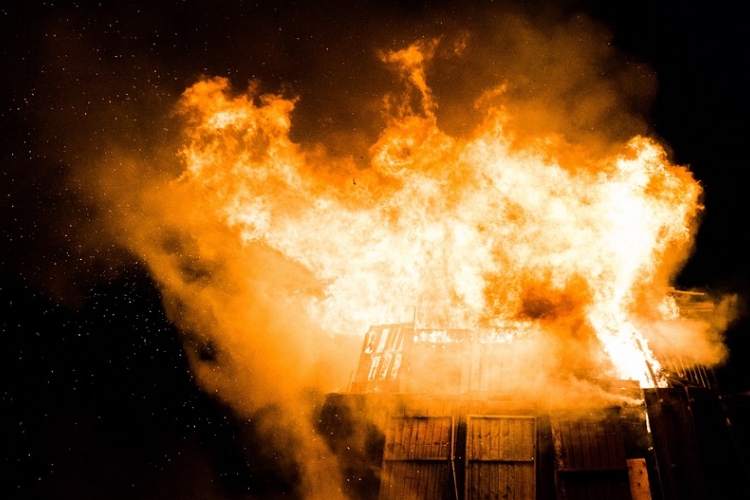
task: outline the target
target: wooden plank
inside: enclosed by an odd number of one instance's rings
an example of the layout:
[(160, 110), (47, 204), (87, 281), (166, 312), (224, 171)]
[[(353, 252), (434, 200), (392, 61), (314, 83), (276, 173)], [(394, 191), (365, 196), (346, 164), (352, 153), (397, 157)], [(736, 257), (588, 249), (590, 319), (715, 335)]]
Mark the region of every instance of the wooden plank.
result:
[(577, 422), (580, 446), (580, 458), (579, 467), (585, 469), (591, 469), (595, 468), (592, 458), (592, 448), (597, 448), (594, 444), (596, 437), (596, 432), (595, 427), (596, 423), (584, 418)]
[(652, 500), (648, 476), (646, 461), (644, 458), (627, 459), (630, 487), (632, 500)]
[(416, 418), (416, 424), (412, 438), (411, 447), (411, 452), (408, 458), (429, 458), (426, 443), (426, 432), (429, 421), (427, 418)]
[(561, 450), (560, 459), (561, 467), (568, 468), (574, 468), (576, 464), (575, 461), (575, 444), (571, 441), (573, 434), (571, 431), (571, 424), (570, 420), (565, 419), (559, 421), (559, 427)]
[(624, 436), (620, 425), (619, 416), (619, 409), (611, 409), (609, 412), (605, 421), (608, 430), (607, 432), (608, 444), (607, 448), (610, 452), (610, 468), (619, 468), (622, 463), (626, 461), (626, 457), (624, 443)]
[(524, 416), (507, 416), (501, 415), (483, 416), (469, 415), (467, 419), (467, 434), (465, 496), (467, 500), (511, 499), (516, 500), (534, 500), (536, 491), (535, 464), (536, 429), (534, 417)]
[(591, 427), (595, 429), (595, 438), (591, 443), (597, 458), (591, 469), (598, 470), (606, 470), (614, 468), (621, 467), (625, 464), (624, 459), (619, 462), (617, 448), (617, 441), (618, 435), (611, 424), (606, 418), (602, 419), (593, 418), (590, 422)]
[(620, 469), (625, 464), (624, 437), (620, 428), (619, 420), (618, 420), (608, 413), (603, 420), (597, 422), (599, 430), (599, 436), (597, 440), (600, 456), (600, 469)]
[(565, 420), (563, 428), (566, 432), (563, 442), (567, 444), (567, 452), (565, 453), (566, 463), (571, 467), (575, 468), (580, 466), (582, 462), (581, 457), (580, 434), (578, 428), (578, 421)]

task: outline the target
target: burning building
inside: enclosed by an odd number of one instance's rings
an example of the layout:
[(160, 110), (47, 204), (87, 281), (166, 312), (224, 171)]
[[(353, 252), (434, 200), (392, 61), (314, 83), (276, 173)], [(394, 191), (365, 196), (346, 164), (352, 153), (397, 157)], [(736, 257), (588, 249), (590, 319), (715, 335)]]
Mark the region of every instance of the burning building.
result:
[[(195, 302), (195, 325), (212, 331), (219, 350), (233, 353), (233, 365), (223, 374), (197, 362), (200, 381), (210, 390), (225, 391), (248, 366), (264, 366), (262, 378), (249, 374), (254, 393), (228, 390), (238, 405), (254, 406), (276, 400), (296, 409), (293, 387), (305, 385), (306, 349), (296, 349), (297, 360), (290, 359), (288, 345), (313, 345), (315, 333), (351, 333), (388, 318), (411, 321), (370, 327), (348, 393), (330, 395), (319, 419), (352, 497), (391, 500), (411, 498), (663, 499), (709, 498), (707, 490), (727, 492), (703, 464), (726, 464), (727, 447), (709, 444), (727, 441), (722, 406), (707, 369), (725, 357), (715, 300), (670, 289), (670, 282), (690, 254), (701, 207), (702, 188), (686, 167), (672, 164), (662, 145), (642, 135), (605, 147), (591, 139), (572, 142), (562, 135), (530, 135), (507, 107), (508, 82), (486, 89), (474, 103), (481, 114), (474, 129), (452, 134), (441, 128), (436, 96), (427, 84), (426, 69), (442, 41), (433, 39), (378, 55), (403, 83), (404, 91), (386, 96), (384, 129), (367, 151), (369, 165), (330, 155), (323, 145), (299, 145), (290, 138), (294, 99), (259, 93), (257, 85), (237, 94), (223, 78), (201, 80), (185, 92), (181, 104), (187, 122), (184, 173), (168, 187), (192, 209), (187, 216), (164, 206), (164, 219), (198, 240), (184, 239), (206, 272), (186, 274), (185, 251), (172, 253), (141, 225), (131, 227), (165, 277), (165, 287)], [(326, 451), (299, 421), (292, 427), (305, 447), (290, 452), (308, 473), (309, 489), (325, 496), (332, 486), (313, 467), (331, 470), (334, 460), (314, 461)], [(156, 190), (143, 206), (162, 207), (164, 195)], [(708, 422), (713, 434), (702, 434), (700, 418)], [(255, 337), (247, 335), (247, 325), (260, 324)], [(458, 39), (450, 52), (460, 55), (463, 45)]]
[[(185, 347), (192, 383), (253, 425), (273, 454), (247, 453), (260, 462), (272, 456), (299, 476), (299, 497), (330, 500), (344, 483), (352, 497), (556, 497), (638, 495), (638, 470), (653, 498), (732, 498), (728, 477), (739, 476), (723, 407), (731, 402), (718, 391), (710, 368), (726, 359), (720, 322), (691, 317), (681, 302), (718, 304), (694, 293), (670, 291), (691, 253), (704, 199), (700, 177), (717, 193), (716, 179), (702, 174), (723, 169), (737, 199), (746, 200), (732, 166), (742, 161), (742, 120), (725, 121), (722, 113), (744, 97), (732, 71), (743, 68), (720, 61), (745, 27), (714, 20), (741, 20), (729, 10), (683, 7), (668, 11), (642, 6), (597, 7), (593, 18), (575, 11), (591, 2), (550, 10), (534, 1), (528, 8), (495, 5), (466, 10), (443, 1), (437, 10), (344, 2), (325, 7), (305, 1), (281, 8), (269, 2), (226, 8), (126, 6), (110, 11), (47, 5), (28, 23), (6, 8), (8, 55), (27, 75), (7, 79), (14, 182), (7, 182), (8, 242), (33, 241), (50, 250), (22, 259), (63, 297), (71, 291), (57, 280), (62, 266), (73, 282), (88, 264), (93, 275), (132, 260), (151, 275)], [(366, 335), (348, 390), (329, 396), (319, 420), (328, 445), (312, 430), (320, 402), (308, 394), (328, 394), (356, 357), (335, 356), (328, 335)], [(628, 44), (597, 20), (607, 8), (624, 15), (614, 25), (638, 27), (627, 35), (640, 53), (625, 56)], [(15, 222), (21, 200), (39, 203), (28, 232)], [(738, 231), (724, 241), (704, 232), (700, 253), (707, 263), (706, 239), (722, 258)], [(683, 141), (702, 145), (702, 155), (686, 152), (667, 126), (669, 116), (684, 129)], [(670, 104), (648, 120), (659, 74)], [(743, 211), (730, 202), (712, 220), (732, 220)], [(708, 281), (699, 275), (681, 284), (700, 286)], [(705, 36), (708, 25), (721, 27), (721, 36)], [(669, 62), (675, 73), (645, 61)], [(18, 44), (39, 37), (28, 50)]]
[[(654, 386), (641, 387), (638, 381), (602, 377), (591, 380), (590, 388), (579, 388), (579, 399), (555, 398), (548, 388), (528, 383), (529, 373), (517, 364), (524, 349), (512, 335), (491, 331), (419, 328), (413, 322), (373, 326), (367, 332), (348, 393), (329, 395), (319, 425), (334, 450), (347, 465), (349, 497), (385, 500), (418, 499), (585, 499), (662, 500), (743, 498), (748, 489), (742, 485), (742, 459), (731, 427), (730, 410), (719, 391), (711, 370), (681, 357), (666, 357), (658, 374), (650, 367)], [(674, 291), (674, 295), (692, 304), (691, 314), (706, 313), (704, 296)], [(559, 384), (551, 392), (572, 389)]]
[[(554, 92), (504, 78), (477, 90), (461, 127), (438, 111), (439, 94), (428, 85), (430, 64), (455, 65), (469, 49), (466, 37), (423, 39), (409, 46), (377, 53), (403, 88), (384, 96), (382, 128), (358, 156), (334, 154), (324, 143), (296, 142), (291, 123), (297, 99), (263, 92), (257, 81), (240, 93), (224, 78), (201, 79), (184, 92), (179, 106), (185, 124), (179, 177), (143, 175), (134, 194), (115, 179), (102, 179), (112, 212), (110, 223), (157, 276), (172, 318), (222, 355), (216, 363), (196, 349), (191, 361), (202, 389), (219, 394), (246, 416), (268, 405), (279, 405), (291, 417), (285, 428), (300, 446), (278, 442), (300, 468), (309, 498), (327, 498), (339, 482), (324, 475), (342, 463), (351, 498), (663, 498), (701, 498), (718, 483), (688, 456), (718, 465), (725, 447), (711, 448), (695, 419), (725, 422), (708, 367), (725, 358), (715, 301), (705, 298), (710, 310), (693, 318), (683, 302), (701, 303), (700, 295), (673, 292), (670, 283), (690, 254), (700, 213), (702, 188), (687, 167), (673, 164), (664, 148), (636, 127), (612, 130), (610, 125), (634, 120), (598, 72), (608, 56), (565, 35), (558, 40), (536, 39), (517, 25), (518, 37), (554, 55), (544, 65), (519, 68), (545, 78)], [(325, 377), (315, 349), (329, 333), (352, 335), (373, 324), (366, 336), (349, 392), (329, 396), (318, 427), (330, 438), (327, 448), (314, 435), (307, 417), (311, 409), (298, 395)], [(579, 118), (574, 127), (551, 130), (547, 125), (561, 122), (546, 105)], [(582, 93), (580, 102), (555, 97)], [(625, 80), (640, 81), (640, 74), (627, 74)]]

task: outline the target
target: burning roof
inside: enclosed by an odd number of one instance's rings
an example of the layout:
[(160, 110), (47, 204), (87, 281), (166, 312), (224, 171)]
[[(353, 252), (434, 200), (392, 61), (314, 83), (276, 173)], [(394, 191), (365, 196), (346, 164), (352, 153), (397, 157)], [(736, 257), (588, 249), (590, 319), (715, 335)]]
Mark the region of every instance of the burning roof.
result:
[[(541, 385), (554, 387), (571, 375), (551, 360), (537, 359), (539, 352), (535, 344), (539, 341), (514, 331), (416, 328), (410, 323), (371, 326), (366, 333), (357, 369), (353, 377), (350, 389), (354, 392), (457, 394), (479, 393), (517, 397), (519, 392), (534, 393), (539, 390)], [(653, 378), (644, 387), (663, 386), (687, 386), (709, 388), (717, 387), (715, 377), (709, 368), (688, 357), (664, 354), (658, 361), (661, 370), (656, 373), (651, 365), (646, 366)], [(590, 381), (601, 387), (612, 385), (612, 379), (601, 373), (589, 373)], [(537, 380), (529, 376), (530, 371), (540, 372), (539, 366), (548, 367), (548, 372), (536, 373)], [(639, 381), (623, 382), (619, 385), (639, 385)], [(644, 355), (643, 363), (649, 363)]]

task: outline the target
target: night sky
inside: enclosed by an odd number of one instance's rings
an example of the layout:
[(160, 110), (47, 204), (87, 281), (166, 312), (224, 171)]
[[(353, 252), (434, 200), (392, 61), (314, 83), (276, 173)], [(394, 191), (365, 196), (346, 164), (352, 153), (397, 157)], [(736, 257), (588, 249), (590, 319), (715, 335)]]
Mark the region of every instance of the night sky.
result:
[[(377, 47), (404, 47), (419, 37), (439, 34), (443, 26), (471, 25), (484, 10), (454, 9), (449, 2), (186, 2), (113, 2), (4, 2), (0, 8), (1, 103), (0, 242), (0, 312), (2, 387), (0, 394), (1, 498), (152, 499), (274, 498), (293, 494), (294, 474), (275, 464), (273, 450), (260, 451), (253, 422), (237, 418), (225, 404), (197, 388), (184, 353), (181, 332), (166, 319), (158, 291), (141, 262), (108, 239), (99, 224), (99, 210), (81, 182), (80, 171), (117, 148), (137, 151), (144, 162), (174, 163), (174, 151), (166, 146), (178, 142), (179, 124), (173, 110), (182, 92), (202, 76), (227, 76), (238, 88), (255, 78), (268, 90), (300, 95), (298, 139), (309, 138), (359, 119), (363, 110), (343, 104), (326, 114), (331, 103), (390, 84), (371, 69)], [(644, 112), (651, 133), (669, 148), (674, 163), (688, 165), (705, 189), (705, 208), (694, 255), (677, 279), (677, 286), (749, 296), (750, 246), (745, 220), (750, 210), (750, 176), (746, 175), (749, 103), (747, 15), (713, 1), (699, 7), (683, 1), (605, 3), (580, 1), (556, 7), (553, 15), (564, 20), (580, 12), (609, 29), (613, 44), (631, 64), (645, 65), (658, 81), (654, 100)], [(731, 355), (728, 363), (716, 371), (726, 392), (750, 391), (748, 320), (741, 318), (726, 333)], [(543, 2), (527, 2), (532, 13), (550, 10)]]

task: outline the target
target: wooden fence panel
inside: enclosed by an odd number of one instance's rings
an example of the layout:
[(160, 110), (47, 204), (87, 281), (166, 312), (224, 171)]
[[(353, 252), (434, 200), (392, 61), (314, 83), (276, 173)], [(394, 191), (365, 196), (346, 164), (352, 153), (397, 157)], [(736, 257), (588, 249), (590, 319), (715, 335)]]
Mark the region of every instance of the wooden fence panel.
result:
[(507, 500), (535, 500), (535, 475), (536, 427), (534, 416), (477, 416), (467, 416), (466, 459), (466, 500), (500, 499)]
[(454, 425), (453, 418), (449, 416), (402, 416), (390, 418), (386, 432), (383, 468), (379, 500), (408, 500), (412, 499), (439, 500), (450, 497), (454, 488), (453, 477), (451, 471), (451, 460), (453, 456), (453, 442)]
[(620, 427), (618, 410), (613, 408), (588, 412), (559, 413), (551, 415), (551, 426), (555, 451), (557, 495), (559, 500), (586, 500), (590, 499), (631, 500), (629, 475), (625, 453), (623, 433)]

